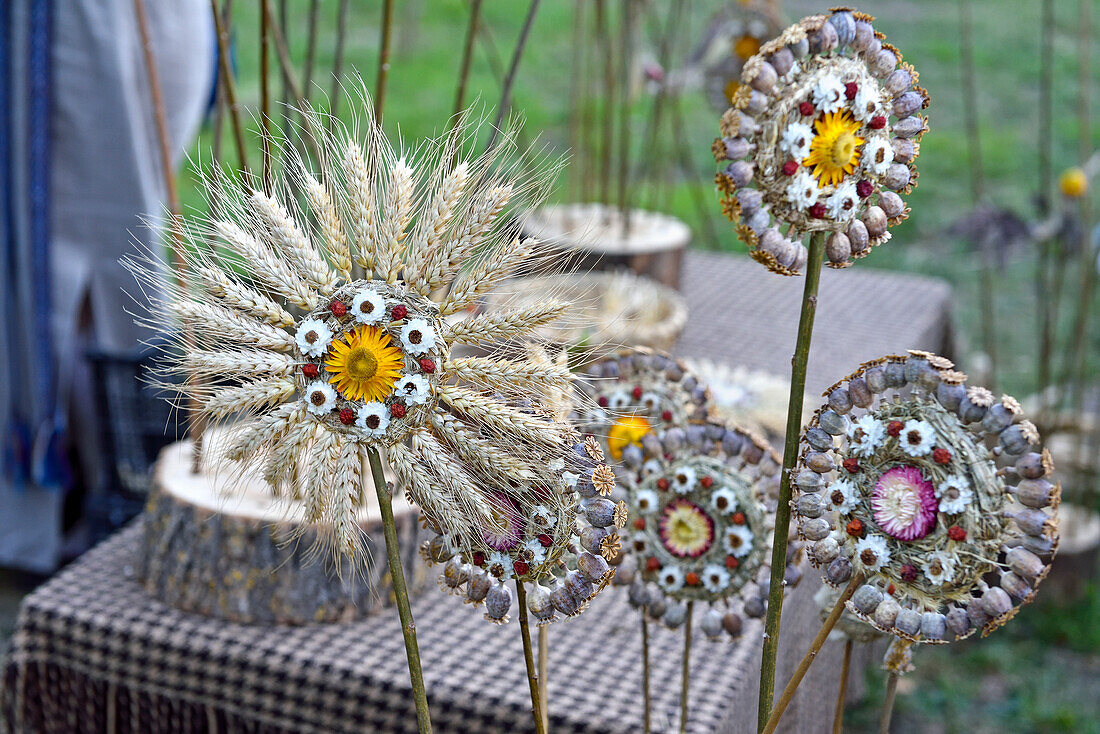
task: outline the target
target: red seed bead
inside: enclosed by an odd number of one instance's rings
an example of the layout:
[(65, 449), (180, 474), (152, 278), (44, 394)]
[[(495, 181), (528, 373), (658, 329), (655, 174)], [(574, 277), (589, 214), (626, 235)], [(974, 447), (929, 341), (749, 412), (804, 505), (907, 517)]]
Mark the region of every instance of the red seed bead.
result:
[(727, 556), (725, 560), (725, 564), (727, 568), (732, 570), (738, 568), (740, 563), (739, 559), (733, 556)]
[(344, 316), (347, 312), (347, 307), (341, 300), (333, 300), (330, 305), (330, 310), (335, 316), (340, 317)]
[(888, 596), (893, 596), (896, 591), (895, 585), (891, 583), (886, 587), (886, 592)]
[(643, 393), (643, 390), (641, 386), (635, 386), (632, 390), (632, 395), (635, 400), (640, 399)]
[(857, 194), (862, 198), (865, 198), (871, 195), (874, 191), (874, 186), (868, 179), (864, 179), (857, 182), (856, 187)]
[(305, 376), (309, 378), (316, 378), (319, 374), (319, 368), (317, 364), (311, 363), (307, 363), (302, 366), (302, 371)]
[(899, 436), (904, 426), (904, 424), (900, 421), (890, 421), (887, 426), (887, 432), (890, 436), (895, 437)]
[(434, 361), (428, 358), (422, 358), (418, 361), (422, 371), (428, 374), (434, 374), (436, 369), (436, 365)]
[(826, 211), (825, 203), (818, 202), (810, 206), (809, 213), (811, 217), (820, 219), (825, 217)]
[(910, 564), (903, 564), (900, 570), (901, 579), (907, 583), (911, 583), (917, 579), (918, 571), (916, 567)]
[(868, 125), (873, 129), (881, 129), (885, 127), (886, 123), (886, 116), (874, 116)]
[(741, 511), (738, 511), (733, 514), (732, 518), (732, 522), (736, 525), (744, 525), (747, 520), (745, 513)]
[(484, 553), (477, 551), (473, 553), (472, 561), (475, 566), (480, 566), (484, 565), (486, 559)]
[(657, 484), (658, 488), (663, 491), (667, 491), (670, 485), (669, 480), (663, 477), (657, 480)]
[(854, 537), (861, 537), (864, 529), (862, 522), (858, 519), (853, 519), (846, 525), (846, 533)]
[(661, 565), (658, 559), (654, 557), (649, 557), (646, 562), (646, 569), (650, 572), (654, 572), (660, 569)]
[(857, 94), (858, 88), (857, 84), (854, 82), (849, 82), (845, 84), (845, 95), (848, 100), (853, 100)]
[(405, 417), (407, 410), (405, 405), (401, 403), (393, 403), (390, 407), (390, 411), (392, 416), (399, 419)]
[(799, 106), (799, 112), (804, 116), (809, 116), (814, 114), (815, 110), (814, 106), (811, 102), (807, 101), (802, 101)]
[(670, 422), (673, 418), (672, 412), (669, 410), (664, 410), (661, 415), (662, 420), (666, 422)]
[(688, 572), (685, 577), (685, 582), (690, 586), (695, 586), (699, 585), (700, 581), (698, 574), (694, 572)]
[(967, 531), (958, 525), (954, 525), (949, 528), (947, 532), (949, 538), (952, 540), (961, 542), (966, 540), (967, 536)]
[(843, 460), (842, 465), (848, 472), (853, 474), (860, 472), (860, 466), (857, 458), (851, 457)]
[(789, 176), (793, 176), (798, 169), (799, 165), (796, 161), (792, 160), (787, 160), (783, 165), (781, 170), (784, 175)]
[(547, 534), (541, 534), (537, 536), (540, 543), (543, 547), (549, 547), (553, 544), (553, 540), (551, 536)]
[(709, 476), (704, 476), (700, 479), (700, 483), (704, 488), (708, 489), (712, 487), (714, 482), (713, 478)]
[(517, 576), (523, 576), (527, 574), (529, 570), (529, 566), (527, 562), (520, 560), (516, 560), (513, 564), (513, 569)]
[(948, 464), (951, 460), (951, 455), (950, 451), (944, 448), (936, 447), (932, 453), (933, 460), (937, 463), (944, 465)]
[(646, 525), (646, 521), (642, 518), (639, 517), (634, 520), (633, 525), (635, 529), (640, 530), (644, 530)]
[(597, 402), (600, 407), (607, 407), (609, 404), (609, 400), (607, 396), (602, 395), (598, 397)]
[(398, 304), (391, 309), (391, 316), (392, 320), (401, 320), (407, 317), (408, 311), (406, 305)]
[(339, 411), (339, 418), (342, 424), (347, 425), (351, 425), (355, 420), (356, 416), (355, 411), (350, 408), (345, 407)]

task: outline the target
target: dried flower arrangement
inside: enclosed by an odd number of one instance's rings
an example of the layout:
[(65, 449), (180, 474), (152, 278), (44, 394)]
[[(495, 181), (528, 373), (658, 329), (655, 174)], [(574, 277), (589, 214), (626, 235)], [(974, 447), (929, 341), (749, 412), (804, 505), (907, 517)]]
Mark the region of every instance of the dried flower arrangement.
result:
[[(1034, 424), (1020, 417), (1020, 405), (1008, 395), (998, 400), (985, 388), (965, 385), (966, 377), (942, 357), (914, 351), (907, 357), (890, 357), (870, 362), (827, 392), (828, 402), (814, 417), (803, 436), (795, 507), (801, 536), (811, 543), (811, 563), (824, 569), (825, 582), (836, 587), (859, 575), (864, 579), (847, 604), (851, 612), (883, 631), (912, 642), (939, 644), (967, 637), (980, 630), (985, 636), (1012, 617), (1034, 594), (1057, 547), (1057, 510), (1060, 488), (1048, 478), (1053, 469), (1049, 452), (1038, 450), (1039, 436)], [(999, 582), (988, 582), (994, 572)]]
[(765, 43), (778, 35), (782, 29), (774, 3), (740, 3), (729, 5), (716, 12), (709, 20), (701, 38), (696, 44), (686, 64), (690, 68), (701, 68), (703, 88), (709, 102), (719, 112), (726, 110), (741, 84), (741, 73), (746, 62), (758, 53)]
[(805, 271), (808, 253), (801, 241), (807, 233), (827, 233), (826, 253), (831, 267), (846, 267), (889, 239), (888, 227), (903, 221), (909, 213), (900, 195), (912, 191), (918, 176), (913, 166), (927, 122), (917, 113), (928, 104), (927, 93), (917, 85), (918, 75), (872, 26), (873, 17), (841, 8), (831, 14), (806, 17), (761, 47), (759, 54), (746, 61), (732, 107), (722, 115), (721, 136), (712, 147), (717, 162), (728, 162), (715, 179), (723, 197), (723, 208), (755, 258), (777, 273), (795, 276)]

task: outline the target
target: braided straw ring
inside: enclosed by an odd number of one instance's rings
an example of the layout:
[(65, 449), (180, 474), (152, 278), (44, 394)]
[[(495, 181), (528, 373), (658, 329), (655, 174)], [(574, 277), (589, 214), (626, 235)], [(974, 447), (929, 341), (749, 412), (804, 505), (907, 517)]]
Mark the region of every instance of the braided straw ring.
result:
[(848, 603), (849, 610), (880, 630), (913, 642), (944, 643), (982, 631), (984, 636), (1010, 619), (1022, 604), (1031, 600), (1057, 548), (1057, 512), (1061, 488), (1049, 479), (1053, 468), (1049, 452), (1040, 448), (1036, 426), (1021, 417), (1019, 403), (1007, 395), (998, 400), (984, 387), (966, 387), (966, 375), (953, 370), (949, 359), (914, 350), (907, 356), (892, 356), (869, 362), (826, 392), (828, 402), (816, 412), (801, 439), (801, 454), (794, 481), (800, 536), (809, 542), (811, 563), (823, 569), (826, 583), (843, 586), (856, 571), (867, 578)]
[(715, 159), (724, 166), (716, 177), (723, 208), (754, 257), (776, 273), (800, 275), (808, 258), (803, 238), (812, 232), (827, 232), (826, 253), (830, 267), (846, 267), (889, 239), (888, 227), (903, 221), (909, 213), (901, 196), (914, 188), (918, 174), (912, 166), (919, 152), (919, 140), (927, 128), (925, 119), (916, 113), (928, 105), (927, 91), (917, 86), (918, 75), (871, 25), (871, 16), (839, 8), (830, 15), (808, 16), (763, 46), (743, 67), (741, 84), (721, 120), (721, 135), (712, 146)]

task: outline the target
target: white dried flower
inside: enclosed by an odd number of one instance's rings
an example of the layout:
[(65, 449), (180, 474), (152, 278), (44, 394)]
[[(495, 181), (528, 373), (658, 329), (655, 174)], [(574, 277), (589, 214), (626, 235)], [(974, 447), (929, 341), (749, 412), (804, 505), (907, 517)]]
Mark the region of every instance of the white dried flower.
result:
[(826, 495), (833, 507), (842, 515), (848, 515), (859, 502), (861, 498), (859, 490), (854, 483), (847, 479), (839, 478), (829, 484)]
[(351, 313), (356, 321), (363, 324), (372, 325), (383, 322), (386, 317), (386, 308), (384, 298), (374, 290), (369, 288), (361, 291), (352, 299)]
[(673, 475), (670, 483), (675, 492), (682, 494), (687, 494), (695, 487), (697, 480), (697, 476), (695, 470), (689, 466), (679, 466)]
[(854, 216), (858, 209), (859, 200), (855, 182), (846, 181), (837, 186), (836, 191), (825, 200), (826, 208), (830, 217), (838, 221), (850, 219)]
[(944, 479), (936, 488), (935, 492), (938, 503), (939, 512), (949, 514), (957, 514), (963, 512), (973, 499), (973, 493), (968, 480), (963, 475), (953, 474)]
[(320, 381), (316, 381), (309, 384), (306, 389), (307, 401), (307, 410), (314, 415), (324, 415), (332, 411), (336, 406), (336, 391), (327, 383)]
[(635, 496), (635, 506), (639, 513), (645, 515), (653, 514), (659, 507), (660, 500), (657, 493), (651, 490), (644, 489), (638, 491)]
[(404, 349), (409, 353), (415, 355), (425, 354), (434, 349), (436, 342), (436, 334), (431, 325), (424, 319), (416, 318), (408, 321), (401, 329), (401, 339)]
[(750, 528), (746, 525), (732, 525), (727, 528), (725, 542), (727, 551), (732, 555), (738, 558), (746, 557), (752, 550), (754, 535)]
[(331, 329), (323, 322), (315, 319), (304, 319), (297, 328), (295, 339), (299, 349), (304, 355), (312, 357), (320, 357), (327, 351), (333, 336)]
[(658, 578), (658, 584), (665, 591), (670, 593), (678, 591), (683, 587), (684, 581), (684, 572), (679, 566), (667, 566), (660, 571)]
[(864, 168), (874, 174), (880, 176), (886, 173), (893, 161), (894, 154), (888, 140), (880, 136), (873, 136), (866, 141), (861, 159)]
[(780, 140), (779, 146), (781, 150), (787, 152), (794, 161), (800, 162), (809, 155), (811, 142), (814, 136), (812, 127), (808, 124), (800, 122), (794, 122), (787, 126)]
[(356, 420), (357, 426), (370, 436), (381, 436), (385, 434), (388, 428), (390, 421), (389, 411), (384, 404), (377, 402), (369, 402), (358, 409)]
[(889, 562), (891, 554), (884, 537), (877, 535), (869, 535), (857, 541), (855, 551), (855, 559), (866, 569), (872, 572), (880, 570), (883, 566)]
[(953, 556), (941, 551), (930, 554), (921, 567), (928, 580), (933, 584), (939, 586), (951, 582), (955, 576), (956, 560)]
[(807, 209), (817, 202), (819, 194), (819, 188), (817, 182), (809, 172), (803, 170), (794, 175), (785, 190), (788, 200), (795, 209)]
[(841, 80), (831, 75), (826, 75), (815, 84), (812, 91), (813, 103), (819, 112), (834, 112), (840, 109), (846, 103), (845, 86)]
[(394, 388), (394, 394), (402, 398), (411, 405), (420, 405), (425, 403), (431, 398), (431, 386), (427, 379), (420, 375), (406, 375), (397, 381)]
[(722, 591), (729, 583), (731, 578), (729, 572), (721, 566), (714, 564), (708, 564), (703, 568), (701, 577), (704, 588), (711, 593), (716, 594)]
[(905, 423), (898, 437), (899, 444), (903, 451), (909, 455), (915, 457), (925, 456), (931, 452), (935, 446), (936, 438), (932, 425), (925, 421), (916, 419), (909, 419)]
[(886, 436), (886, 429), (882, 422), (870, 415), (865, 415), (850, 424), (848, 429), (849, 449), (853, 454), (865, 458), (871, 456), (874, 452), (883, 442)]

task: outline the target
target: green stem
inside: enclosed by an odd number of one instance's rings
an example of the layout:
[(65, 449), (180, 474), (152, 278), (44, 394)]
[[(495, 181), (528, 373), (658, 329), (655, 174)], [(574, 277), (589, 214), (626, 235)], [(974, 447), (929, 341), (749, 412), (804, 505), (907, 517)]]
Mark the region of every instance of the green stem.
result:
[(878, 730), (880, 734), (888, 734), (896, 697), (897, 687), (899, 676), (896, 672), (890, 672), (888, 679), (885, 699), (879, 722)]
[(771, 573), (759, 692), (758, 728), (763, 730), (771, 712), (775, 681), (775, 673), (784, 588), (783, 581), (786, 563), (791, 508), (793, 468), (796, 462), (800, 435), (808, 358), (817, 303), (817, 297), (825, 246), (825, 233), (818, 232), (811, 235), (800, 318), (792, 367), (780, 491), (776, 515), (771, 563)]
[(388, 563), (392, 584), (402, 628), (419, 730), (420, 734), (430, 734), (432, 730), (416, 635), (416, 629), (412, 614), (402, 566), (390, 493), (384, 475), (380, 457), (376, 449), (367, 446), (366, 452), (382, 518)]
[(472, 64), (473, 48), (477, 34), (482, 0), (472, 0), (462, 59), (460, 65), (460, 71), (456, 94), (450, 125), (453, 125), (465, 106), (465, 97), (470, 69)]
[(842, 667), (834, 716), (833, 729), (833, 734), (842, 734), (843, 730), (843, 721), (848, 680), (850, 671), (850, 665), (853, 646), (853, 639), (847, 638), (845, 645)]
[(644, 734), (650, 734), (651, 730), (651, 707), (650, 684), (649, 645), (648, 623), (645, 609), (641, 609), (641, 617), (643, 672), (642, 671), (644, 714)]
[(374, 116), (377, 123), (381, 126), (390, 64), (389, 60), (391, 45), (393, 9), (393, 0), (384, 0), (382, 21), (380, 33), (380, 47), (374, 101)]
[(680, 709), (680, 733), (685, 734), (687, 730), (690, 677), (690, 659), (692, 636), (692, 623), (693, 601), (688, 601), (685, 623), (685, 636), (682, 663)]
[(857, 572), (853, 576), (839, 597), (802, 660), (784, 689), (762, 730), (762, 734), (771, 734), (775, 731), (784, 712), (790, 703), (797, 689), (830, 633), (840, 618), (847, 602), (864, 579), (863, 575)]
[(532, 713), (537, 734), (547, 734), (543, 722), (538, 676), (536, 669), (530, 633), (527, 606), (526, 592), (522, 582), (516, 581), (520, 625), (532, 706)]

